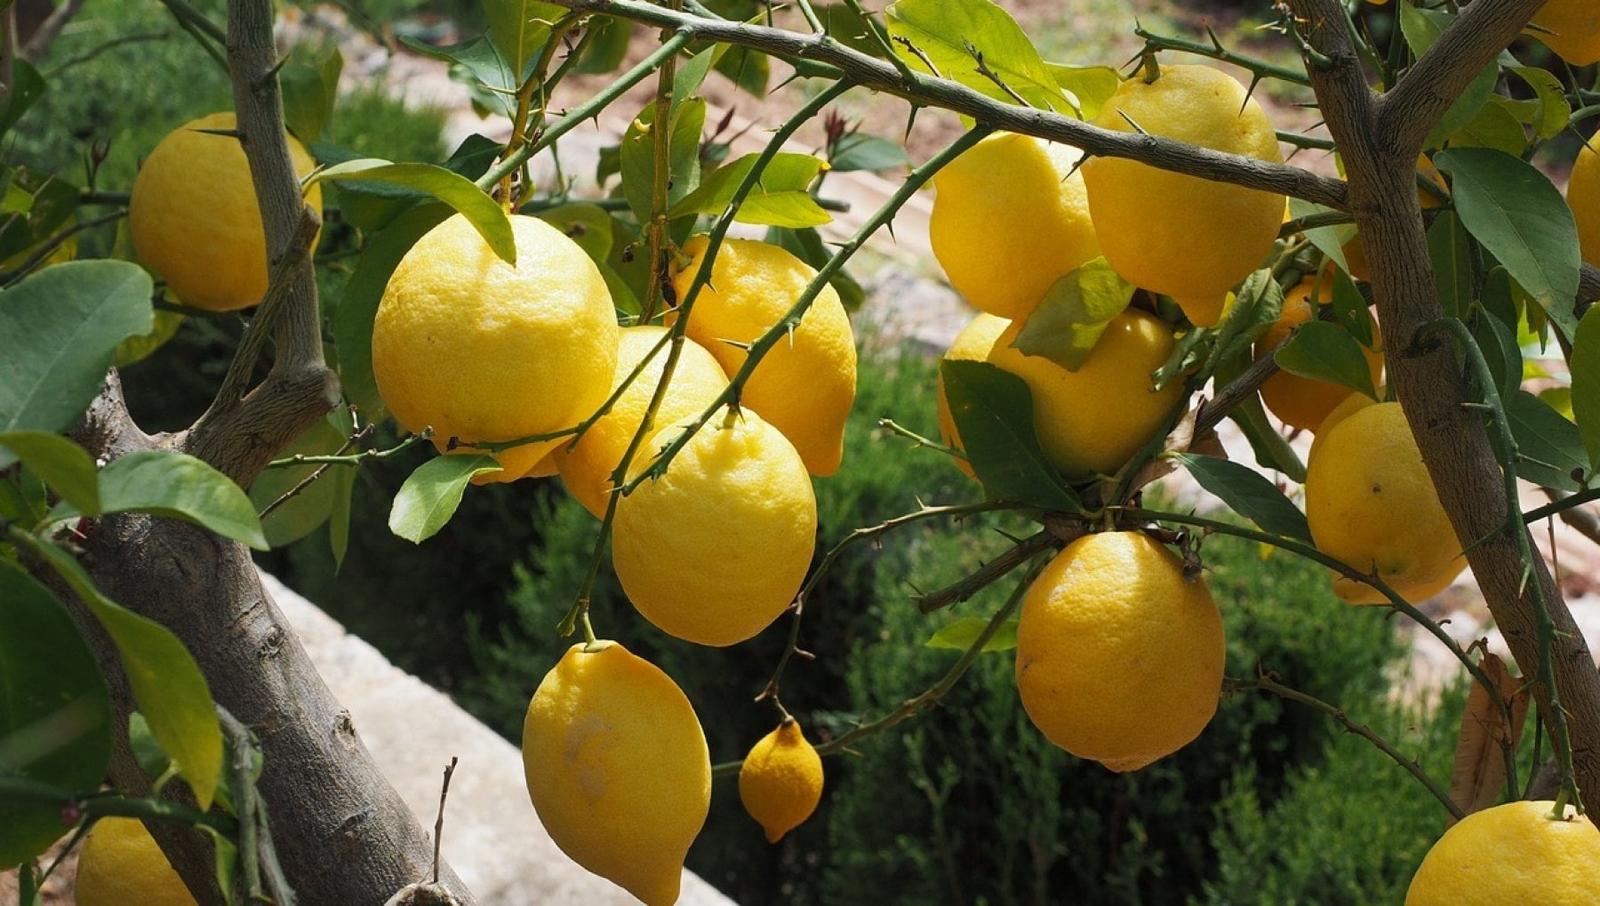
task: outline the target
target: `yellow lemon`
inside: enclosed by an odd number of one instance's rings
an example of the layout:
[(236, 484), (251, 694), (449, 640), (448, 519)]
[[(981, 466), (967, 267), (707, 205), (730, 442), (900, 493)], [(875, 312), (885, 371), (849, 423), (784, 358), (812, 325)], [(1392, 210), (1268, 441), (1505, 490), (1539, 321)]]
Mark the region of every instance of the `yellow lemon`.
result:
[[(1305, 506), (1311, 534), (1318, 548), (1357, 570), (1378, 575), (1408, 599), (1436, 591), (1465, 568), (1462, 547), (1440, 503), (1399, 403), (1388, 402), (1362, 405), (1334, 413), (1339, 419), (1320, 428), (1309, 458), (1305, 489)], [(1333, 585), (1338, 596), (1353, 604), (1383, 603), (1387, 601), (1368, 585), (1337, 576)]]
[[(372, 342), (373, 369), (380, 393), (400, 426), (416, 432), (430, 425), (441, 448), (450, 440), (504, 442), (572, 427), (593, 413), (608, 395), (614, 375), (619, 331), (609, 292), (595, 264), (577, 244), (542, 219), (512, 215), (518, 264), (504, 263), (464, 217), (455, 214), (427, 232), (401, 259), (388, 283), (376, 314)], [(503, 481), (522, 477), (563, 441), (559, 439), (521, 445), (495, 455), (503, 469), (490, 475)], [(458, 446), (454, 453), (472, 452), (470, 447)]]
[(1100, 254), (1081, 173), (1072, 171), (1081, 154), (1077, 149), (1018, 134), (1000, 133), (984, 139), (934, 175), (936, 192), (928, 226), (932, 250), (952, 286), (977, 309), (1009, 319), (1025, 318), (1056, 280)]
[(154, 839), (138, 819), (119, 817), (108, 817), (97, 821), (84, 842), (78, 861), (74, 895), (79, 906), (124, 906), (135, 903), (145, 906), (195, 906), (196, 902)]
[(1576, 66), (1586, 66), (1600, 61), (1600, 14), (1593, 0), (1549, 0), (1533, 18), (1533, 22), (1544, 30), (1529, 30), (1531, 34), (1568, 62)]
[[(1262, 399), (1268, 409), (1286, 424), (1298, 429), (1315, 431), (1327, 417), (1352, 391), (1345, 387), (1280, 371), (1268, 378), (1261, 388)], [(1301, 325), (1316, 318), (1316, 305), (1311, 298), (1316, 282), (1309, 277), (1287, 291), (1279, 319), (1265, 331), (1255, 344), (1255, 356), (1258, 360), (1270, 354)], [(1380, 384), (1383, 361), (1379, 353), (1363, 347), (1374, 388)], [(1323, 302), (1331, 297), (1325, 282), (1320, 292)]]
[[(963, 332), (952, 348), (954, 358), (975, 357), (987, 342), (985, 361), (1021, 378), (1031, 390), (1036, 434), (1047, 457), (1062, 473), (1075, 477), (1116, 472), (1163, 426), (1183, 397), (1176, 382), (1157, 392), (1151, 390), (1151, 373), (1165, 362), (1173, 347), (1173, 333), (1158, 319), (1138, 310), (1127, 310), (1111, 321), (1086, 361), (1074, 372), (1045, 357), (1026, 355), (1011, 345), (1022, 325), (980, 314)], [(955, 446), (961, 446), (940, 384), (941, 426)]]
[[(835, 289), (826, 285), (792, 332), (766, 354), (744, 387), (740, 401), (788, 437), (813, 475), (828, 476), (836, 471), (842, 458), (844, 425), (854, 400), (856, 380), (856, 354), (851, 324)], [(779, 323), (817, 272), (784, 248), (754, 240), (728, 239), (720, 245), (709, 284), (702, 289), (693, 309), (686, 333), (712, 353), (731, 377), (747, 359), (743, 344), (751, 343)], [(691, 238), (682, 249), (690, 260), (673, 278), (680, 300), (687, 294), (709, 243), (704, 235)]]
[[(168, 288), (186, 305), (217, 311), (237, 310), (257, 304), (268, 287), (268, 267), (264, 231), (247, 158), (238, 138), (199, 130), (233, 130), (237, 126), (233, 112), (211, 114), (186, 123), (163, 138), (144, 160), (133, 185), (128, 211), (129, 233), (137, 257), (165, 280)], [(315, 167), (313, 159), (296, 139), (286, 138), (296, 173), (303, 177)], [(321, 214), (321, 187), (313, 185), (306, 201)]]
[(677, 901), (685, 855), (704, 824), (709, 808), (711, 776), (708, 748), (695, 711), (682, 691), (663, 671), (612, 641), (574, 644), (540, 683), (529, 704), (523, 728), (522, 753), (529, 796), (550, 838), (570, 857), (587, 870), (618, 884), (649, 906), (668, 906)]
[(788, 717), (774, 730), (755, 744), (743, 760), (739, 775), (739, 794), (746, 811), (761, 825), (769, 842), (776, 843), (787, 833), (805, 821), (817, 808), (823, 789), (823, 770), (820, 756), (805, 737), (797, 721)]
[[(700, 429), (669, 463), (663, 477), (645, 482), (618, 503), (612, 540), (615, 571), (626, 595), (645, 618), (670, 635), (703, 645), (728, 646), (751, 638), (778, 617), (791, 603), (806, 573), (814, 550), (818, 514), (809, 476), (796, 450), (783, 435), (753, 412), (745, 412), (730, 419), (721, 414)], [(662, 429), (650, 443), (649, 450), (661, 450), (683, 429), (679, 424)], [(636, 474), (649, 464), (643, 458), (631, 470)]]
[(1600, 137), (1580, 149), (1568, 186), (1567, 199), (1576, 219), (1583, 261), (1600, 268), (1600, 154), (1593, 143), (1600, 142)]
[[(1173, 297), (1196, 326), (1211, 326), (1220, 318), (1227, 291), (1261, 265), (1274, 245), (1283, 219), (1284, 196), (1178, 174), (1125, 159), (1096, 157), (1082, 167), (1094, 224), (1105, 258), (1121, 276), (1146, 289)], [(1096, 125), (1125, 133), (1135, 131), (1134, 123), (1149, 134), (1276, 163), (1282, 160), (1272, 122), (1232, 76), (1202, 65), (1166, 65), (1153, 83), (1139, 77), (1123, 82), (1097, 115)]]
[[(643, 368), (604, 416), (588, 429), (570, 450), (563, 444), (554, 455), (566, 487), (595, 517), (604, 517), (611, 485), (611, 477), (636, 432), (663, 373), (670, 349), (663, 341), (669, 330), (656, 326), (639, 326), (622, 329), (611, 393), (642, 364)], [(656, 413), (653, 425), (671, 424), (700, 414), (713, 403), (728, 383), (725, 374), (715, 358), (695, 341), (685, 339), (672, 379)], [(634, 456), (636, 461), (648, 459), (654, 451), (642, 445)]]
[(1170, 551), (1141, 532), (1106, 532), (1080, 537), (1055, 556), (1025, 593), (1017, 632), (1016, 677), (1022, 702), (1030, 719), (1052, 743), (1081, 758), (1096, 760), (1112, 771), (1135, 771), (1181, 748), (1195, 738), (1211, 720), (1219, 700), (1225, 657), (1223, 628), (1219, 611), (1203, 578), (1185, 576), (1183, 563)]
[(1555, 819), (1553, 801), (1516, 801), (1473, 813), (1451, 827), (1427, 853), (1410, 884), (1405, 901), (1406, 906), (1509, 906), (1513, 904), (1568, 904), (1591, 903), (1600, 895), (1600, 832), (1586, 815)]

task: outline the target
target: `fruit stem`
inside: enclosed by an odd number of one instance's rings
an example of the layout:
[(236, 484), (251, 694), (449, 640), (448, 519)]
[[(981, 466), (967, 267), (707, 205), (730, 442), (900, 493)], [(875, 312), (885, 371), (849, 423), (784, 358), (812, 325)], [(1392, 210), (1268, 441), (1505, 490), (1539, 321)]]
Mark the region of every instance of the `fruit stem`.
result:
[(1152, 84), (1160, 78), (1161, 73), (1157, 55), (1153, 50), (1147, 48), (1146, 52), (1141, 54), (1141, 66), (1143, 81), (1147, 84)]

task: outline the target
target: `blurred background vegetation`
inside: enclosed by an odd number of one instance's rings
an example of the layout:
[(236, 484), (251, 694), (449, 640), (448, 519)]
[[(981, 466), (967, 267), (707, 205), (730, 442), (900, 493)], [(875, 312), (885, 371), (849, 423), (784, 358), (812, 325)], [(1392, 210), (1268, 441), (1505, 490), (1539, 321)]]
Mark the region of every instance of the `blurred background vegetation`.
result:
[[(732, 780), (718, 780), (711, 818), (689, 857), (689, 866), (739, 901), (814, 903), (1397, 903), (1421, 854), (1443, 826), (1439, 805), (1384, 756), (1317, 714), (1254, 694), (1229, 698), (1198, 742), (1137, 775), (1117, 775), (1052, 748), (1029, 724), (1016, 696), (1009, 654), (987, 654), (937, 709), (827, 764), (828, 788), (818, 815), (775, 847), (741, 811)], [(424, 455), (368, 464), (357, 477), (349, 552), (336, 571), (323, 529), (259, 561), (406, 669), (447, 691), (486, 722), (515, 741), (528, 695), (565, 646), (552, 632), (577, 587), (596, 523), (551, 480), (474, 489), (445, 531), (418, 548), (391, 535), (384, 524), (392, 494)], [(1008, 589), (994, 588), (947, 614), (921, 616), (910, 600), (912, 589), (939, 587), (1005, 545), (1003, 519), (974, 519), (958, 526), (924, 524), (852, 550), (818, 589), (802, 642), (819, 657), (791, 667), (784, 696), (815, 738), (837, 732), (928, 687), (958, 654), (923, 645), (940, 625), (958, 616), (991, 613)], [(1350, 609), (1333, 598), (1318, 568), (1229, 539), (1212, 539), (1203, 548), (1211, 582), (1228, 624), (1230, 676), (1271, 669), (1284, 683), (1346, 707), (1439, 775), (1447, 773), (1460, 706), (1457, 693), (1423, 712), (1391, 699), (1389, 689), (1405, 653), (1382, 613)], [(226, 78), (153, 1), (94, 4), (59, 41), (50, 61), (71, 61), (115, 35), (160, 34), (71, 64), (72, 91), (53, 91), (13, 149), (12, 158), (41, 169), (76, 172), (93, 146), (104, 150), (97, 187), (125, 191), (143, 154), (174, 125), (229, 104)], [(875, 428), (880, 415), (933, 435), (935, 367), (927, 350), (894, 345), (866, 334), (857, 407), (847, 434), (846, 469), (818, 484), (821, 552), (852, 530), (928, 503), (971, 501), (979, 491), (945, 461)], [(735, 649), (699, 649), (667, 638), (634, 616), (608, 571), (595, 592), (594, 623), (667, 671), (682, 685), (704, 720), (714, 762), (736, 758), (774, 722), (769, 707), (752, 703), (782, 647), (783, 626)], [(206, 405), (238, 335), (238, 317), (187, 318), (162, 353), (125, 369), (128, 394), (140, 423), (150, 431), (186, 424)], [(377, 88), (357, 88), (340, 99), (329, 139), (367, 155), (402, 160), (442, 160), (444, 112), (404, 104)], [(1054, 56), (1086, 58), (1101, 36), (1082, 21), (1126, 24), (1124, 3), (1079, 5), (1040, 41)], [(361, 0), (354, 11), (379, 22), (416, 11), (467, 17), (474, 4)], [(349, 267), (323, 244), (323, 298), (334, 304)], [(118, 238), (106, 231), (85, 239), (84, 254), (106, 254)], [(1231, 4), (1259, 15), (1265, 3)], [(197, 3), (216, 16), (221, 0)]]

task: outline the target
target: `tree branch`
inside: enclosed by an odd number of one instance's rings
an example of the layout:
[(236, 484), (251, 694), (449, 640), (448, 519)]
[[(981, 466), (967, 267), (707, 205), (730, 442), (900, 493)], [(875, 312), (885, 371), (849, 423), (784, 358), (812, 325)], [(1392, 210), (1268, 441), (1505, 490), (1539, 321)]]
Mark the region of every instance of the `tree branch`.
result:
[(1103, 129), (1054, 112), (1002, 103), (954, 81), (918, 74), (908, 80), (893, 64), (843, 46), (835, 41), (818, 41), (816, 37), (768, 27), (675, 12), (640, 0), (556, 0), (558, 5), (577, 11), (610, 15), (678, 31), (698, 39), (751, 47), (794, 64), (826, 64), (855, 83), (920, 104), (964, 113), (995, 129), (1035, 136), (1075, 147), (1094, 155), (1132, 159), (1163, 169), (1297, 197), (1340, 210), (1347, 206), (1345, 183), (1294, 167), (1213, 151), (1170, 139)]
[(86, 0), (66, 0), (60, 6), (56, 7), (38, 27), (20, 51), (20, 58), (35, 64), (47, 52), (66, 25), (75, 17), (85, 4)]
[[(184, 438), (182, 448), (216, 467), (244, 486), (285, 446), (338, 403), (337, 379), (324, 362), (314, 266), (306, 252), (311, 240), (305, 236), (308, 214), (314, 223), (316, 214), (306, 205), (287, 145), (277, 75), (279, 61), (272, 30), (273, 5), (265, 0), (230, 0), (227, 44), (239, 138), (247, 157), (264, 227), (271, 284), (217, 398)], [(269, 332), (277, 354), (267, 378), (242, 398), (239, 390)]]
[(1379, 103), (1375, 133), (1405, 158), (1413, 158), (1422, 151), (1423, 142), (1454, 101), (1461, 96), (1474, 77), (1519, 35), (1546, 0), (1480, 0), (1463, 6), (1461, 13)]

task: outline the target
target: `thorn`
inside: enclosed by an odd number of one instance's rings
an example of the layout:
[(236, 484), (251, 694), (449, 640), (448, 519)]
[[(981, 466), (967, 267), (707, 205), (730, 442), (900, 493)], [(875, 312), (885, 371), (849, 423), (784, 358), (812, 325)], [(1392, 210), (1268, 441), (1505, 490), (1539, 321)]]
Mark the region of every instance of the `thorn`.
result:
[(1261, 73), (1253, 73), (1251, 82), (1247, 89), (1245, 98), (1241, 105), (1238, 115), (1242, 116), (1253, 96), (1254, 91), (1260, 83), (1263, 77)]
[(1219, 52), (1225, 52), (1225, 48), (1219, 39), (1210, 23), (1208, 21), (1205, 25), (1205, 30), (1215, 49)]
[(1095, 155), (1085, 152), (1077, 159), (1069, 169), (1066, 179), (1070, 179), (1080, 168)]
[(1151, 134), (1123, 110), (1118, 109), (1118, 114), (1137, 132), (1141, 135), (1148, 136)]

